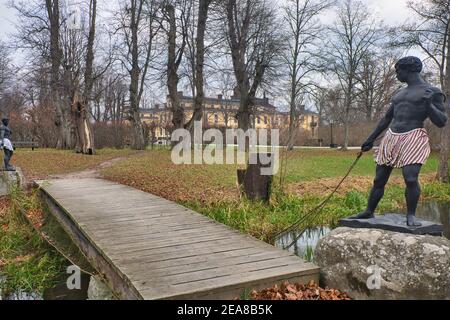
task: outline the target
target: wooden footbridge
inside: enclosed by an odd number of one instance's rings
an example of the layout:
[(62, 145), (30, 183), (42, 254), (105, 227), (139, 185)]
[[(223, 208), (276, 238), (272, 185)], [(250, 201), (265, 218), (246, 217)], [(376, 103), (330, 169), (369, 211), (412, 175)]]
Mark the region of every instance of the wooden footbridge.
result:
[(319, 271), (315, 265), (305, 262), (294, 255), (231, 229), (204, 216), (165, 199), (119, 184), (100, 179), (64, 179), (36, 182), (52, 213), (92, 265), (106, 280), (107, 284), (120, 299), (232, 299), (240, 296), (245, 289), (261, 289), (287, 280), (299, 282), (318, 281)]

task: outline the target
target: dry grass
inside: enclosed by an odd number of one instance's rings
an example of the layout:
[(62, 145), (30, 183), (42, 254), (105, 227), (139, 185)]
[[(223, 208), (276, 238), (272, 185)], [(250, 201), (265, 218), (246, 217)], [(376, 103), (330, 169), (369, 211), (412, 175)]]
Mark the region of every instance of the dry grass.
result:
[(110, 180), (125, 184), (170, 200), (179, 202), (192, 201), (211, 204), (220, 201), (237, 199), (237, 195), (235, 183), (236, 175), (236, 166), (206, 165), (174, 165), (171, 160), (169, 151), (153, 151), (134, 157), (128, 160), (119, 162), (111, 167), (101, 170), (102, 175)]
[(49, 175), (60, 174), (79, 171), (96, 167), (103, 162), (119, 157), (128, 156), (136, 153), (137, 152), (127, 149), (120, 150), (112, 149), (107, 149), (99, 150), (97, 155), (92, 156), (77, 154), (72, 151), (65, 150), (45, 149), (39, 149), (32, 151), (29, 149), (17, 149), (12, 160), (13, 165), (21, 168), (28, 179), (40, 179), (47, 178)]

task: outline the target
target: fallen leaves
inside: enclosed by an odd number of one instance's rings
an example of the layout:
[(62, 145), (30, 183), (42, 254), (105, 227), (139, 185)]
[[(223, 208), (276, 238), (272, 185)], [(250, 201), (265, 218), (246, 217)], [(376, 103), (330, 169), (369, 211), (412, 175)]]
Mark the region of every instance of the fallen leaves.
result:
[(17, 256), (17, 257), (10, 259), (0, 259), (0, 268), (4, 267), (8, 265), (20, 265), (20, 264), (28, 262), (34, 258), (36, 256), (33, 254), (29, 254), (27, 255)]
[(274, 287), (262, 290), (261, 292), (253, 291), (251, 295), (252, 300), (351, 300), (351, 298), (346, 294), (335, 289), (321, 288), (313, 281), (312, 281), (306, 285), (300, 284), (292, 284), (288, 282), (283, 283), (281, 286), (275, 285)]
[(10, 206), (10, 202), (9, 198), (3, 197), (1, 197), (0, 200), (0, 218), (5, 217), (8, 212)]
[[(287, 185), (287, 192), (299, 196), (312, 195), (312, 196), (328, 194), (332, 192), (343, 177), (336, 177), (334, 178), (322, 178), (311, 181), (292, 183)], [(351, 191), (366, 192), (373, 186), (373, 176), (349, 176), (337, 192), (338, 195), (344, 195)], [(390, 180), (390, 185), (396, 185), (403, 186), (404, 182), (403, 177), (397, 176), (392, 176)], [(422, 174), (420, 178), (422, 183), (429, 183), (434, 180), (435, 174)]]
[(15, 166), (21, 167), (25, 175), (29, 180), (38, 179), (44, 179), (51, 175), (82, 171), (90, 168), (94, 168), (103, 163), (119, 157), (130, 156), (137, 153), (136, 151), (125, 149), (121, 150), (109, 149), (99, 150), (97, 154), (93, 156), (78, 154), (70, 150), (40, 149), (33, 151), (23, 149), (19, 149), (14, 155), (12, 161)]
[(235, 178), (236, 172), (234, 166), (202, 165), (176, 165), (172, 163), (169, 152), (155, 152), (146, 153), (116, 164), (112, 167), (101, 170), (102, 175), (109, 180), (127, 185), (159, 196), (172, 201), (181, 202), (187, 202), (194, 201), (205, 205), (227, 200), (237, 200), (237, 194), (235, 184)]

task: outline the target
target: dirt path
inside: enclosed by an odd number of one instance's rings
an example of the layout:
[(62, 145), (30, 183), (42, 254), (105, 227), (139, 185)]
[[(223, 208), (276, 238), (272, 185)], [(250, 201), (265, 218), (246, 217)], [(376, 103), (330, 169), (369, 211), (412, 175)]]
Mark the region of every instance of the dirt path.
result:
[(128, 156), (120, 157), (109, 160), (102, 163), (98, 165), (93, 168), (81, 171), (62, 174), (49, 175), (49, 179), (75, 179), (96, 178), (102, 178), (100, 171), (102, 169), (108, 168), (119, 162), (129, 159), (131, 157), (137, 156), (144, 153), (144, 151)]

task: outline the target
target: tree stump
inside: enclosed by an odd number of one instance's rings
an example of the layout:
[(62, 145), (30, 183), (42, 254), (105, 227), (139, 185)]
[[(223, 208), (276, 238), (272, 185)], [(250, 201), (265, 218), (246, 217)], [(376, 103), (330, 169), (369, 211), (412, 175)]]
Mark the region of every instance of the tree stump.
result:
[[(249, 161), (249, 164), (246, 170), (241, 169), (237, 171), (237, 175), (238, 183), (241, 188), (243, 192), (249, 200), (254, 201), (263, 201), (268, 202), (270, 198), (271, 187), (273, 180), (273, 175), (261, 175), (261, 169), (266, 168), (270, 168), (271, 164), (263, 165), (260, 160), (259, 154), (251, 154), (249, 159), (255, 161)], [(270, 152), (267, 156), (271, 157)]]

